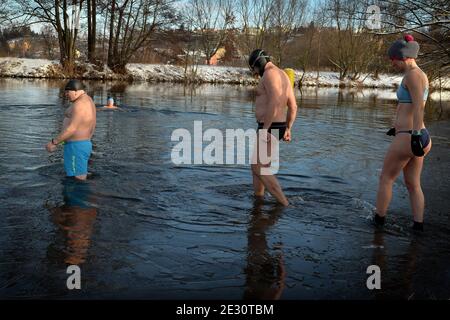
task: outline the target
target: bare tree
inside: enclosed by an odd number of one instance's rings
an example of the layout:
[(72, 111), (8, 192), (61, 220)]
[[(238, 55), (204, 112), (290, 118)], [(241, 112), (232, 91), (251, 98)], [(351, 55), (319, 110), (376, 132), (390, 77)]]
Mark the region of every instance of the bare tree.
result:
[(108, 35), (109, 17), (110, 13), (109, 11), (110, 1), (106, 0), (96, 0), (96, 11), (97, 15), (96, 19), (97, 19), (96, 23), (97, 25), (101, 24), (101, 45), (102, 49), (101, 52), (95, 52), (95, 59), (100, 60), (104, 63), (108, 62), (107, 61), (107, 56), (106, 43), (108, 39)]
[(50, 25), (45, 25), (41, 30), (41, 36), (43, 40), (45, 53), (46, 51), (47, 58), (52, 60), (56, 57), (55, 53), (55, 49), (58, 45), (58, 41), (56, 36), (55, 31)]
[(96, 56), (96, 38), (97, 16), (97, 1), (95, 0), (87, 0), (87, 9), (88, 31), (88, 60), (91, 62), (95, 62)]
[(249, 53), (256, 48), (264, 48), (266, 44), (270, 18), (272, 10), (272, 0), (237, 0), (237, 8), (238, 19), (241, 23), (241, 32), (239, 36), (239, 43), (242, 50)]
[(307, 0), (237, 0), (237, 13), (241, 31), (237, 38), (240, 46), (241, 50), (248, 53), (257, 48), (262, 48), (268, 51), (274, 58), (279, 65), (283, 63), (287, 48), (289, 42), (293, 40), (300, 26), (303, 24), (306, 11)]
[(366, 3), (356, 0), (330, 0), (328, 3), (328, 8), (327, 12), (330, 17), (330, 27), (334, 27), (336, 31), (332, 33), (328, 34), (327, 45), (328, 43), (328, 59), (339, 72), (339, 76), (341, 80), (348, 77), (353, 80), (357, 80), (362, 72), (367, 72), (374, 57), (379, 55), (381, 47), (377, 37), (370, 33), (366, 27), (364, 18), (365, 12), (361, 9), (369, 7)]
[(25, 16), (25, 15), (26, 14), (21, 11), (21, 7), (18, 2), (11, 0), (1, 0), (0, 3), (0, 17), (1, 29), (6, 28), (12, 25), (17, 25), (17, 21)]
[(83, 0), (73, 0), (69, 2), (68, 0), (15, 0), (15, 3), (18, 4), (22, 13), (22, 24), (43, 23), (48, 23), (53, 26), (57, 34), (60, 51), (60, 61), (65, 71), (69, 74), (74, 73), (75, 61), (75, 54), (76, 50), (75, 45), (78, 33), (79, 19), (79, 14), (82, 8)]
[(114, 71), (121, 72), (125, 72), (125, 66), (134, 54), (141, 48), (150, 44), (152, 38), (158, 30), (158, 35), (161, 35), (165, 27), (171, 26), (179, 19), (173, 6), (174, 0), (123, 0), (121, 4), (118, 0), (111, 0), (109, 10), (109, 24), (108, 64)]
[[(314, 8), (310, 16), (311, 20), (307, 28), (299, 28), (300, 37), (294, 40), (294, 45), (288, 48), (291, 52), (295, 49), (295, 60), (293, 61), (303, 72), (299, 81), (301, 84), (306, 72), (310, 69), (314, 62), (316, 62), (317, 71), (319, 70), (320, 56), (320, 50), (321, 32), (324, 25), (325, 24), (323, 12), (323, 5), (319, 2), (315, 2), (313, 7), (308, 4), (307, 11), (310, 11)], [(313, 61), (314, 56), (317, 58)]]
[(184, 80), (185, 84), (191, 83), (195, 83), (197, 79), (197, 75), (199, 60), (198, 55), (197, 44), (194, 38), (193, 27), (193, 19), (187, 19), (183, 24), (182, 30), (185, 35), (186, 44), (184, 48)]
[(321, 3), (317, 3), (316, 5), (315, 12), (314, 16), (316, 17), (317, 37), (317, 52), (316, 57), (317, 55), (316, 64), (316, 70), (317, 72), (316, 77), (317, 81), (319, 78), (320, 72), (319, 74), (320, 66), (320, 60), (322, 55), (321, 47), (322, 49), (322, 30), (326, 24), (326, 17), (323, 13), (323, 4)]
[(302, 23), (304, 22), (305, 12), (307, 5), (307, 0), (273, 0), (272, 3), (269, 28), (272, 42), (271, 44), (272, 50), (272, 54), (275, 58), (278, 64), (282, 65), (285, 54), (285, 49), (288, 42), (292, 40)]
[(210, 64), (211, 58), (224, 43), (226, 39), (228, 29), (235, 23), (235, 17), (233, 13), (233, 8), (234, 0), (219, 0), (215, 1), (207, 0), (189, 0), (186, 10), (186, 17), (193, 29), (199, 40), (201, 49), (206, 58), (207, 64)]
[(7, 11), (6, 1), (2, 1), (0, 4), (0, 23), (2, 23), (2, 24), (6, 21), (7, 21), (8, 12)]
[(313, 21), (309, 25), (304, 31), (302, 40), (301, 44), (297, 48), (298, 56), (297, 60), (299, 66), (303, 72), (301, 78), (298, 80), (302, 83), (304, 76), (306, 72), (309, 68), (311, 61), (311, 55), (313, 47), (313, 41), (317, 34), (318, 36), (318, 31)]

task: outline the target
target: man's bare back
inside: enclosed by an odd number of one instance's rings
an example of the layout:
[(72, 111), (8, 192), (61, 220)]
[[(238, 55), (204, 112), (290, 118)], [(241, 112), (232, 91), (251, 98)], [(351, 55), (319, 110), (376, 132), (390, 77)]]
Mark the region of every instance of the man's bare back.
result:
[[(268, 108), (268, 104), (270, 99), (276, 100), (276, 105), (274, 105), (272, 122), (286, 122), (286, 118), (287, 104), (291, 94), (293, 94), (290, 81), (286, 73), (282, 70), (272, 64), (270, 67), (268, 66), (256, 90), (255, 112), (256, 118), (258, 122), (265, 122), (267, 114), (271, 109)], [(269, 84), (271, 96), (269, 98), (267, 87)]]

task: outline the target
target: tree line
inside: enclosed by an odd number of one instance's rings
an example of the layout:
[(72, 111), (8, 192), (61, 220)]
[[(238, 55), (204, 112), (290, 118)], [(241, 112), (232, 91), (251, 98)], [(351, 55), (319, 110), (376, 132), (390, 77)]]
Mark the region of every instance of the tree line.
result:
[(195, 57), (188, 58), (201, 52), (207, 65), (222, 48), (230, 49), (244, 63), (246, 55), (255, 48), (264, 48), (271, 54), (277, 64), (307, 71), (326, 69), (338, 71), (341, 79), (347, 78), (356, 79), (370, 71), (374, 76), (389, 69), (385, 54), (390, 43), (405, 33), (412, 33), (421, 45), (421, 57), (425, 67), (435, 76), (448, 74), (450, 69), (450, 3), (445, 0), (380, 0), (376, 2), (380, 11), (378, 28), (373, 28), (369, 22), (375, 16), (368, 9), (373, 2), (366, 0), (321, 0), (315, 1), (299, 0), (74, 0), (3, 0), (0, 6), (0, 20), (2, 28), (37, 25), (43, 30), (52, 31), (57, 39), (60, 63), (69, 74), (74, 71), (79, 38), (87, 39), (86, 56), (88, 61), (95, 64), (105, 63), (116, 72), (125, 72), (125, 65), (145, 49), (153, 47), (156, 41), (183, 44), (187, 62), (195, 63)]

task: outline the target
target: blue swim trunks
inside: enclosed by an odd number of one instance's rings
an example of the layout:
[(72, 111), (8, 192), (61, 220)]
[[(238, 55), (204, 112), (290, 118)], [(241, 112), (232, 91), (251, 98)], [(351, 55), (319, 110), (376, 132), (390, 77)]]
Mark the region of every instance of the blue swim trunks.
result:
[(81, 140), (79, 141), (71, 141), (65, 142), (64, 147), (64, 167), (66, 172), (66, 176), (78, 176), (87, 174), (88, 170), (88, 161), (91, 154), (92, 148), (92, 144), (90, 140)]

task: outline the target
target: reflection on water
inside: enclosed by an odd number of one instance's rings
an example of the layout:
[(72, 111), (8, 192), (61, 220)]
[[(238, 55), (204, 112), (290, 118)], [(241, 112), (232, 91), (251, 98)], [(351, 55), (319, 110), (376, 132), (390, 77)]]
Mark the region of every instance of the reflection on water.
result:
[[(64, 81), (2, 79), (0, 83), (2, 98), (0, 102), (0, 290), (1, 298), (61, 298), (240, 299), (244, 298), (321, 299), (448, 298), (450, 253), (447, 191), (450, 187), (448, 172), (450, 129), (447, 108), (438, 114), (432, 103), (427, 106), (427, 126), (433, 138), (433, 150), (427, 158), (422, 179), (427, 206), (425, 215), (426, 231), (420, 238), (410, 231), (411, 216), (407, 191), (401, 178), (397, 180), (385, 230), (378, 234), (366, 219), (372, 211), (384, 154), (391, 140), (385, 133), (395, 117), (395, 102), (387, 97), (392, 91), (321, 89), (298, 93), (299, 114), (293, 130), (293, 142), (281, 144), (279, 180), (292, 205), (280, 211), (270, 197), (263, 206), (253, 203), (251, 174), (247, 165), (175, 166), (170, 160), (172, 131), (179, 128), (193, 129), (193, 121), (203, 120), (203, 129), (255, 128), (253, 100), (254, 88), (207, 85), (190, 89), (178, 85), (138, 83), (130, 85), (95, 82), (88, 83), (88, 91), (99, 106), (112, 94), (124, 112), (99, 112), (90, 170), (92, 175), (85, 185), (63, 179), (62, 150), (50, 155), (43, 148), (50, 138), (59, 132), (67, 103), (61, 94)], [(366, 268), (374, 262), (382, 267), (382, 291), (373, 292), (366, 289)], [(80, 264), (82, 271), (82, 291), (70, 292), (66, 289), (67, 264)]]
[(265, 213), (263, 211), (263, 201), (256, 199), (253, 207), (248, 228), (248, 243), (247, 266), (245, 270), (246, 276), (246, 289), (244, 293), (244, 299), (260, 299), (271, 300), (280, 298), (284, 289), (285, 271), (282, 253), (282, 244), (277, 244), (276, 252), (272, 255), (266, 237), (266, 230), (276, 223), (284, 208), (279, 205), (275, 205)]
[[(372, 263), (380, 266), (382, 273), (382, 285), (383, 291), (377, 292), (375, 296), (376, 299), (403, 299), (407, 300), (428, 298), (431, 299), (441, 299), (434, 289), (441, 281), (448, 287), (449, 280), (446, 275), (430, 276), (430, 272), (434, 272), (431, 266), (434, 265), (434, 260), (438, 265), (439, 258), (430, 257), (430, 251), (429, 244), (430, 238), (425, 235), (418, 233), (409, 239), (403, 239), (402, 250), (400, 250), (384, 239), (388, 236), (384, 233), (377, 230), (374, 234), (373, 243), (374, 247)], [(446, 252), (445, 255), (448, 255), (448, 248), (443, 243), (439, 243), (441, 247), (436, 252)]]
[(59, 236), (55, 238), (65, 244), (63, 246), (64, 262), (69, 265), (77, 265), (81, 266), (86, 260), (87, 253), (90, 243), (94, 224), (97, 214), (97, 208), (92, 205), (92, 198), (91, 181), (84, 182), (66, 178), (63, 182), (64, 187), (63, 192), (64, 204), (60, 206), (49, 209), (51, 213), (53, 221), (60, 231), (62, 235), (62, 242)]

